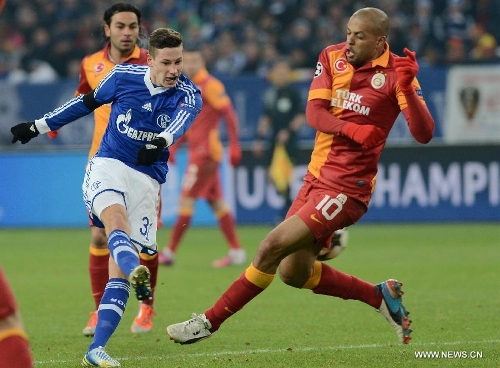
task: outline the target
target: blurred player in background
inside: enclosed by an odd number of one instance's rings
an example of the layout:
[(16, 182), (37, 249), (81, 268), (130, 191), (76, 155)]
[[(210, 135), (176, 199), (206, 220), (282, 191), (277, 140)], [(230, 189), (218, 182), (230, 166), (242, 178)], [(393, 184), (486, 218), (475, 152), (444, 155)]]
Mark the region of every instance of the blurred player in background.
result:
[[(14, 295), (1, 266), (0, 267), (0, 368), (30, 368), (34, 367), (28, 337), (25, 331), (20, 313)], [(5, 5), (5, 0), (0, 0), (0, 13)]]
[[(246, 252), (241, 246), (236, 231), (235, 220), (223, 197), (219, 167), (223, 153), (223, 148), (219, 135), (219, 126), (221, 118), (225, 118), (229, 143), (229, 159), (232, 166), (238, 165), (241, 159), (241, 151), (238, 138), (238, 120), (235, 110), (222, 82), (208, 73), (202, 54), (199, 50), (184, 50), (184, 73), (202, 90), (203, 108), (190, 129), (183, 139), (188, 145), (188, 164), (183, 178), (178, 217), (172, 230), (168, 245), (159, 255), (160, 264), (170, 265), (174, 262), (174, 258), (182, 237), (189, 227), (192, 218), (196, 199), (201, 198), (207, 200), (218, 221), (221, 230), (229, 246), (228, 255), (213, 262), (213, 267), (222, 267), (234, 264), (238, 265), (246, 263)], [(173, 162), (176, 152), (182, 141), (178, 141), (171, 149), (170, 161)]]
[(87, 165), (82, 188), (84, 201), (94, 224), (105, 228), (110, 252), (109, 279), (98, 308), (98, 321), (93, 339), (82, 361), (83, 366), (118, 367), (120, 363), (108, 355), (105, 349), (108, 341), (118, 326), (124, 313), (132, 285), (138, 300), (149, 300), (152, 295), (150, 270), (139, 262), (139, 253), (153, 255), (158, 251), (156, 242), (158, 194), (161, 184), (165, 182), (168, 169), (169, 146), (180, 138), (189, 128), (201, 109), (202, 103), (200, 91), (182, 72), (183, 60), (182, 35), (170, 28), (159, 28), (150, 34), (147, 66), (128, 64), (117, 65), (104, 77), (96, 88), (84, 95), (77, 96), (39, 119), (19, 124), (10, 129), (13, 136), (12, 143), (20, 141), (23, 145), (39, 135), (57, 129), (90, 113), (104, 104), (111, 104), (110, 119), (97, 152)]
[[(293, 166), (296, 161), (299, 148), (297, 136), (298, 131), (305, 121), (304, 107), (298, 88), (292, 85), (293, 79), (293, 73), (289, 61), (285, 59), (279, 59), (272, 68), (269, 74), (271, 85), (263, 96), (263, 113), (259, 120), (257, 131), (257, 138), (253, 145), (253, 152), (258, 158), (266, 151), (266, 161), (269, 165), (269, 175), (277, 190), (285, 200), (283, 210), (276, 222), (280, 222), (284, 219), (293, 199), (290, 190), (290, 181), (293, 174)], [(264, 143), (270, 131), (270, 145), (265, 151)]]
[[(104, 22), (103, 28), (106, 44), (104, 48), (93, 54), (85, 57), (81, 62), (79, 84), (74, 96), (85, 94), (96, 88), (98, 84), (116, 64), (126, 63), (147, 65), (147, 50), (139, 48), (137, 44), (141, 33), (141, 11), (129, 3), (117, 3), (105, 10), (103, 18)], [(108, 273), (109, 253), (106, 235), (104, 229), (94, 226), (90, 220), (91, 236), (89, 263), (89, 272), (93, 297), (95, 305), (95, 311), (91, 312), (91, 317), (82, 332), (87, 336), (93, 336), (97, 322), (97, 310), (108, 280)], [(96, 153), (109, 120), (111, 106), (107, 104), (97, 108), (94, 112), (95, 123), (93, 137), (89, 154), (89, 159)], [(148, 332), (153, 327), (152, 318), (155, 313), (153, 306), (154, 299), (141, 301), (139, 312), (131, 326), (131, 331), (135, 333)], [(154, 294), (157, 280), (158, 260), (157, 254), (151, 255), (140, 253), (141, 263), (147, 266), (151, 273), (151, 286)], [(49, 132), (49, 136), (53, 137), (57, 136), (57, 131)], [(158, 227), (162, 227), (160, 221)]]
[(4, 273), (2, 267), (0, 267), (0, 368), (32, 368), (34, 366), (27, 335), (25, 331), (15, 298)]
[[(309, 91), (306, 115), (308, 124), (317, 130), (314, 147), (303, 185), (287, 214), (287, 219), (274, 228), (260, 244), (253, 262), (204, 314), (194, 314), (190, 320), (168, 326), (167, 333), (176, 343), (189, 344), (211, 336), (230, 317), (236, 313), (271, 284), (279, 267), (280, 278), (288, 285), (297, 288), (312, 290), (313, 293), (360, 301), (380, 312), (395, 330), (399, 341), (406, 344), (410, 342), (411, 332), (409, 314), (402, 302), (401, 283), (393, 279), (374, 284), (337, 270), (316, 259), (321, 249), (331, 242), (334, 231), (356, 223), (368, 209), (379, 159), (387, 138), (398, 116), (402, 112), (406, 118), (410, 132), (419, 143), (426, 144), (432, 139), (435, 123), (422, 97), (422, 92), (416, 76), (419, 69), (415, 53), (405, 49), (405, 58), (390, 52), (387, 37), (389, 30), (389, 18), (383, 11), (375, 8), (362, 8), (351, 16), (347, 25), (346, 42), (326, 47), (320, 54), (315, 73)], [(403, 265), (406, 261), (404, 257), (387, 255)], [(283, 321), (283, 327), (288, 329), (288, 321)]]

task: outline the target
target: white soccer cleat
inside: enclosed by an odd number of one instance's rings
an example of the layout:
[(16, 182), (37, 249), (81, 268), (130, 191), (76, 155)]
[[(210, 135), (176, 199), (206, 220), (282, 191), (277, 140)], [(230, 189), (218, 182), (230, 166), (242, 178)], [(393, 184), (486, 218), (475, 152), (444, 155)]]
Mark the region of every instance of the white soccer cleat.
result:
[(120, 363), (116, 360), (110, 357), (105, 350), (104, 347), (99, 347), (94, 349), (93, 349), (87, 353), (84, 357), (82, 361), (82, 366), (93, 367), (121, 367)]
[(186, 344), (191, 344), (207, 338), (213, 334), (208, 330), (212, 327), (210, 322), (204, 314), (199, 314), (193, 313), (191, 319), (184, 322), (179, 323), (171, 325), (166, 328), (166, 331), (172, 341), (173, 339), (175, 343)]

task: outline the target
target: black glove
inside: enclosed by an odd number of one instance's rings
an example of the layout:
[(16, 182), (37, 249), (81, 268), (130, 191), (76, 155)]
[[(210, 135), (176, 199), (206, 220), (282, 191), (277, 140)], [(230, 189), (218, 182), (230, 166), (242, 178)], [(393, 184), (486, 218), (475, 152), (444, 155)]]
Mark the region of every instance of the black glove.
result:
[(139, 151), (137, 159), (135, 164), (140, 165), (149, 166), (156, 162), (166, 145), (166, 140), (161, 137), (156, 137), (156, 138), (142, 146)]
[(12, 143), (19, 141), (23, 144), (28, 143), (31, 139), (36, 137), (40, 134), (36, 127), (35, 122), (27, 122), (25, 123), (21, 123), (11, 128), (11, 132), (13, 135)]

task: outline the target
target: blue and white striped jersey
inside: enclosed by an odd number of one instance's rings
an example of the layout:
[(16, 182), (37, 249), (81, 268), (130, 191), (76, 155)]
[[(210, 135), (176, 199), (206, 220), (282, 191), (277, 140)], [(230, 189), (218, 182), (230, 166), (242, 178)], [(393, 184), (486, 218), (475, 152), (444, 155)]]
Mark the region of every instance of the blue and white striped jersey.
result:
[[(174, 88), (157, 87), (151, 83), (150, 76), (150, 70), (148, 66), (128, 64), (122, 64), (114, 67), (100, 83), (94, 92), (94, 99), (100, 104), (111, 103), (111, 112), (108, 124), (100, 146), (95, 156), (113, 158), (121, 161), (127, 165), (154, 178), (160, 183), (164, 183), (168, 168), (167, 162), (169, 155), (168, 148), (163, 151), (157, 162), (150, 166), (139, 166), (135, 165), (139, 150), (144, 144), (152, 140), (160, 133), (166, 132), (173, 135), (173, 143), (185, 133), (201, 110), (202, 102), (200, 90), (186, 77), (182, 73)], [(40, 133), (45, 133), (51, 130), (55, 130), (91, 112), (83, 102), (83, 95), (71, 99), (65, 104), (35, 121), (36, 126)]]

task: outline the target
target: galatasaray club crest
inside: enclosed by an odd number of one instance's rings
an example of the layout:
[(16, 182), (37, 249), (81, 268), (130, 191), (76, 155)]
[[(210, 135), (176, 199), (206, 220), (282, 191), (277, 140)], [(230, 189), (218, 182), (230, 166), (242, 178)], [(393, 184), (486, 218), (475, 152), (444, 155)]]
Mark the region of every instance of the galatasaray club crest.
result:
[(348, 65), (348, 63), (346, 59), (342, 58), (337, 60), (336, 60), (334, 64), (334, 67), (337, 72), (342, 72), (346, 70)]
[(384, 73), (380, 72), (376, 72), (376, 74), (372, 77), (371, 82), (372, 87), (375, 89), (379, 89), (383, 87), (386, 81), (386, 77)]
[(105, 66), (104, 63), (101, 62), (97, 63), (94, 67), (94, 71), (96, 74), (100, 73), (104, 70)]

